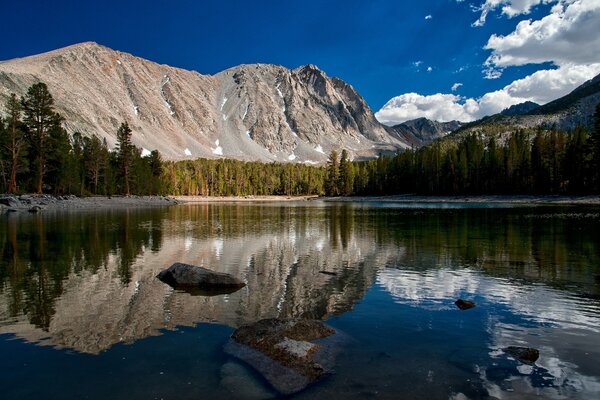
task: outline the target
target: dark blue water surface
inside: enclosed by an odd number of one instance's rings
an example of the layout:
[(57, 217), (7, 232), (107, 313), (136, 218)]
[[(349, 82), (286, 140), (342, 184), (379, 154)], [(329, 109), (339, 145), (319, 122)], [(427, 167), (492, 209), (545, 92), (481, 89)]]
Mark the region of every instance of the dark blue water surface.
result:
[[(337, 358), (335, 373), (292, 397), (300, 399), (327, 398), (421, 399), (548, 398), (600, 399), (600, 210), (593, 207), (496, 206), (461, 204), (450, 207), (431, 205), (303, 203), (213, 204), (89, 212), (47, 212), (37, 215), (10, 215), (2, 217), (0, 232), (0, 379), (2, 399), (271, 399), (279, 396), (256, 371), (225, 354), (222, 347), (237, 326), (272, 317), (320, 318), (351, 338)], [(248, 283), (244, 289), (228, 295), (204, 297), (173, 290), (156, 279), (156, 273), (178, 260), (233, 274)], [(540, 359), (533, 365), (522, 364), (500, 351), (507, 346), (528, 346), (540, 349)], [(453, 303), (458, 297), (474, 300), (478, 307), (460, 312)]]

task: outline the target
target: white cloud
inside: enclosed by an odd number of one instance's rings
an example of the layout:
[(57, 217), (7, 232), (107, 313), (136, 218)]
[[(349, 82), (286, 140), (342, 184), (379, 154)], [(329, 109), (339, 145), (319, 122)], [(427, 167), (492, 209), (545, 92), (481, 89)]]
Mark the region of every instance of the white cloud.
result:
[(501, 7), (502, 13), (510, 18), (523, 14), (529, 14), (532, 8), (542, 3), (546, 4), (561, 0), (486, 0), (484, 4), (479, 7), (474, 7), (474, 11), (481, 12), (480, 17), (471, 25), (477, 27), (482, 26), (486, 23), (487, 16), (490, 12), (500, 7)]
[(416, 67), (418, 67), (424, 62), (420, 60), (413, 62), (413, 65)]
[(431, 20), (433, 18), (432, 15), (426, 15), (425, 18), (425, 20)]
[(540, 70), (522, 79), (515, 81), (499, 90), (487, 93), (478, 98), (466, 98), (453, 94), (436, 94), (427, 96), (414, 93), (409, 93), (398, 96), (387, 102), (376, 114), (378, 120), (387, 125), (394, 125), (412, 119), (423, 117), (440, 121), (459, 120), (465, 122), (476, 120), (485, 116), (495, 114), (512, 105), (528, 101), (544, 104), (567, 94), (575, 88), (600, 73), (600, 62), (589, 65), (566, 65), (554, 70)]
[(428, 96), (424, 96), (416, 93), (407, 93), (396, 97), (387, 102), (382, 109), (376, 113), (376, 118), (381, 122), (387, 125), (393, 125), (413, 119), (423, 117), (434, 120), (443, 121), (448, 121), (456, 119), (464, 121), (472, 120), (471, 110), (467, 111), (468, 107), (467, 104), (460, 104), (462, 97), (451, 94), (442, 94), (440, 93)]
[(590, 64), (600, 62), (600, 0), (560, 0), (552, 9), (550, 14), (537, 21), (527, 20), (519, 22), (513, 32), (505, 36), (492, 34), (484, 48), (493, 52), (485, 62), (486, 68), (483, 73), (499, 75), (505, 67), (551, 62), (558, 66), (570, 64)]
[(427, 72), (432, 72), (433, 68), (430, 66), (428, 67), (427, 68)]
[(463, 84), (458, 82), (452, 85), (451, 89), (453, 92), (457, 90), (462, 86), (463, 86)]

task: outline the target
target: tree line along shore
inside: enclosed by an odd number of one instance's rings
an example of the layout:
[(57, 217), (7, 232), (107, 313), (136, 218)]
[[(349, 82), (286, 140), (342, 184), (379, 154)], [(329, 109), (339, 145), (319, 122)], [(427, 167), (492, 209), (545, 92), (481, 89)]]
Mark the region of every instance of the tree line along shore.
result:
[(326, 165), (316, 166), (297, 163), (275, 163), (253, 162), (230, 159), (203, 159), (165, 162), (157, 150), (145, 154), (131, 142), (131, 128), (124, 121), (115, 133), (118, 144), (110, 150), (106, 141), (80, 132), (69, 134), (63, 126), (64, 118), (55, 111), (53, 98), (44, 82), (39, 82), (31, 86), (23, 98), (11, 93), (0, 109), (0, 192), (12, 194), (33, 193), (41, 194), (89, 196), (94, 195), (154, 195), (219, 197), (238, 196), (375, 196), (404, 194), (465, 196), (478, 195), (587, 195), (600, 193), (600, 103), (596, 108), (594, 128), (590, 131), (581, 127), (565, 132), (551, 128), (520, 129), (501, 137), (471, 133), (461, 138), (439, 140), (419, 149), (408, 150), (366, 161), (351, 161), (346, 150), (332, 151)]

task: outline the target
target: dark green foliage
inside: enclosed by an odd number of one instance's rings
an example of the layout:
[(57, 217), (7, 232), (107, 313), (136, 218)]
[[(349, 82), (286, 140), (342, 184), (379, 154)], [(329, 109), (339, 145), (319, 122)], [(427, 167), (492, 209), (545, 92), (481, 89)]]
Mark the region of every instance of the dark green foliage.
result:
[(392, 158), (384, 158), (355, 164), (354, 169), (358, 171), (352, 194), (367, 195), (383, 195), (407, 193), (457, 195), (486, 194), (585, 194), (597, 191), (599, 165), (594, 160), (594, 154), (600, 154), (600, 149), (596, 148), (593, 135), (589, 138), (581, 126), (573, 131), (565, 133), (554, 130), (545, 131), (540, 128), (531, 140), (529, 132), (515, 131), (505, 140), (489, 139), (485, 141), (476, 135), (467, 136), (458, 143), (444, 142), (435, 142), (418, 150), (400, 153)]
[(21, 120), (22, 110), (22, 105), (13, 92), (5, 104), (6, 112), (6, 127), (0, 122), (0, 140), (2, 144), (2, 148), (0, 148), (0, 171), (2, 174), (2, 182), (3, 186), (8, 193), (16, 193), (18, 189), (17, 178), (17, 174), (27, 170), (25, 128)]
[(339, 186), (340, 182), (339, 176), (340, 177), (338, 154), (334, 149), (330, 154), (327, 165), (327, 178), (325, 184), (325, 191), (326, 195), (331, 196), (337, 196), (340, 194), (340, 190)]
[(156, 194), (217, 196), (272, 195), (379, 195), (409, 193), (459, 195), (484, 194), (584, 194), (600, 192), (600, 103), (596, 109), (594, 130), (589, 134), (581, 127), (567, 133), (541, 129), (536, 132), (521, 130), (506, 135), (498, 124), (497, 139), (485, 138), (472, 134), (458, 142), (438, 141), (420, 149), (401, 152), (393, 157), (383, 157), (363, 162), (350, 162), (346, 151), (332, 151), (326, 167), (315, 167), (302, 164), (248, 162), (224, 159), (164, 162), (157, 150), (144, 158), (131, 141), (132, 131), (126, 122), (117, 129), (117, 150), (111, 153), (106, 142), (93, 135), (84, 136), (77, 132), (70, 136), (62, 126), (63, 118), (54, 112), (52, 97), (44, 83), (37, 83), (29, 88), (27, 95), (19, 102), (13, 94), (5, 104), (3, 116), (0, 120), (0, 190), (9, 192), (44, 191), (56, 194), (99, 194), (110, 195), (115, 193), (147, 195)]
[(595, 116), (595, 122), (594, 129), (591, 134), (589, 142), (590, 150), (589, 149), (590, 165), (590, 169), (593, 188), (596, 193), (600, 192), (600, 102), (596, 107)]
[(121, 180), (122, 189), (121, 190), (123, 194), (128, 195), (130, 194), (130, 171), (133, 165), (135, 155), (134, 153), (135, 149), (131, 141), (131, 130), (126, 122), (122, 123), (117, 132), (117, 157), (116, 161), (118, 165), (119, 176)]
[(277, 195), (298, 195), (323, 194), (327, 170), (322, 167), (315, 167), (302, 164), (248, 162), (229, 159), (212, 160), (206, 159), (198, 159), (175, 162), (164, 162), (162, 182), (165, 192), (174, 195), (215, 196)]
[(25, 116), (24, 121), (29, 129), (29, 139), (31, 151), (36, 169), (36, 177), (35, 185), (37, 193), (42, 193), (44, 176), (46, 172), (46, 152), (47, 148), (46, 144), (48, 132), (52, 124), (56, 122), (54, 116), (53, 99), (45, 83), (40, 82), (31, 86), (28, 90), (26, 97), (21, 100)]

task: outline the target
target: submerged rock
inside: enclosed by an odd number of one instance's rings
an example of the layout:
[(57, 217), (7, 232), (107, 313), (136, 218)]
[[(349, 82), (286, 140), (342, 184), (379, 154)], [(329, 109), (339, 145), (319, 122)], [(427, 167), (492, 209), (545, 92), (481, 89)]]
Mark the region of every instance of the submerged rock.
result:
[(284, 395), (290, 395), (297, 392), (331, 372), (340, 342), (341, 335), (332, 328), (317, 320), (289, 319), (265, 319), (250, 325), (246, 325), (239, 328), (232, 334), (231, 339), (225, 346), (225, 351), (229, 354), (242, 360), (254, 368), (280, 393)]
[(459, 300), (455, 301), (455, 305), (461, 310), (465, 310), (470, 309), (475, 307), (477, 305), (473, 302), (468, 300), (458, 299)]
[(245, 283), (229, 274), (212, 271), (208, 269), (183, 263), (176, 263), (167, 269), (160, 272), (156, 277), (161, 281), (175, 288), (180, 288), (189, 290), (194, 294), (210, 295), (231, 293), (245, 286)]
[(513, 346), (508, 347), (501, 349), (509, 355), (519, 361), (528, 364), (532, 364), (536, 362), (539, 357), (539, 350), (534, 348), (523, 347)]
[(33, 213), (37, 213), (41, 211), (42, 209), (42, 207), (38, 205), (36, 205), (28, 209), (28, 212)]
[(229, 361), (221, 367), (220, 376), (221, 376), (220, 385), (221, 390), (229, 394), (236, 399), (247, 400), (262, 400), (276, 398), (277, 394), (269, 387), (263, 381), (255, 372), (250, 370), (245, 366), (235, 361)]

